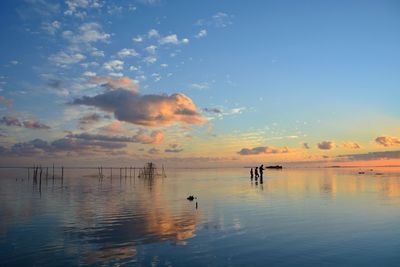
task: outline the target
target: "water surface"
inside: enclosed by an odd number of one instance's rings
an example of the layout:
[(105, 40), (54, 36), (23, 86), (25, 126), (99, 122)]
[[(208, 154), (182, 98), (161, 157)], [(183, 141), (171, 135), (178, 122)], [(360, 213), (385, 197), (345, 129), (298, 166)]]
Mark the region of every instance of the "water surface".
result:
[[(398, 169), (368, 170), (363, 175), (354, 169), (299, 169), (267, 170), (262, 184), (249, 179), (247, 169), (219, 169), (199, 170), (167, 170), (168, 178), (143, 179), (114, 175), (111, 179), (107, 170), (105, 179), (100, 180), (96, 170), (66, 170), (63, 183), (59, 177), (46, 180), (43, 174), (41, 187), (27, 179), (27, 169), (0, 169), (0, 266), (71, 266), (78, 265), (101, 266), (333, 266), (400, 266), (400, 177)], [(198, 199), (192, 202), (185, 199), (189, 195), (195, 195)]]

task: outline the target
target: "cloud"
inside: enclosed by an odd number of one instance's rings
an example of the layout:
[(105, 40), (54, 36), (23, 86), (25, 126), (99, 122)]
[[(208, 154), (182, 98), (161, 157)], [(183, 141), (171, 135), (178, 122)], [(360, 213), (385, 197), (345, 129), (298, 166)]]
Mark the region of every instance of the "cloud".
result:
[(310, 149), (310, 148), (309, 144), (305, 142), (305, 143), (302, 144), (302, 147), (305, 149)]
[(24, 127), (30, 129), (50, 129), (50, 127), (44, 124), (37, 121), (29, 120), (23, 122)]
[(102, 116), (96, 113), (93, 113), (82, 117), (79, 119), (79, 123), (84, 125), (91, 124), (92, 124), (101, 120), (102, 118)]
[(358, 143), (354, 142), (346, 142), (348, 143), (343, 143), (342, 146), (343, 148), (350, 149), (360, 149), (361, 147)]
[(101, 25), (97, 23), (92, 22), (90, 23), (85, 23), (80, 26), (77, 33), (75, 33), (71, 31), (64, 31), (62, 34), (63, 37), (68, 40), (72, 43), (76, 44), (83, 43), (91, 43), (100, 41), (105, 42), (106, 42), (110, 39), (111, 35), (103, 31)]
[(0, 120), (0, 124), (3, 124), (9, 126), (14, 126), (21, 127), (22, 125), (22, 124), (19, 120), (18, 118), (9, 116), (3, 116)]
[(167, 153), (179, 153), (183, 151), (183, 149), (179, 148), (178, 149), (178, 144), (170, 144), (168, 149), (163, 150)]
[(195, 38), (199, 38), (197, 39), (202, 38), (203, 38), (207, 36), (207, 30), (203, 29), (199, 31), (195, 36)]
[(183, 43), (184, 44), (185, 44), (189, 43), (189, 39), (185, 38), (184, 37), (181, 41), (176, 34), (172, 34), (160, 38), (159, 42), (161, 45), (170, 44), (175, 44), (175, 45)]
[(8, 126), (23, 127), (29, 129), (50, 129), (50, 127), (44, 124), (34, 120), (26, 120), (22, 122), (17, 118), (16, 117), (8, 116), (3, 116), (0, 120), (0, 124), (3, 124)]
[(110, 90), (92, 97), (86, 96), (74, 100), (72, 104), (77, 105), (84, 105), (97, 107), (104, 111), (112, 113), (118, 120), (128, 122), (139, 125), (148, 126), (154, 126), (169, 125), (178, 122), (188, 124), (202, 124), (207, 120), (198, 113), (196, 106), (190, 98), (182, 94), (164, 95), (140, 95), (134, 92), (122, 89)]
[(342, 155), (338, 155), (337, 158), (340, 162), (340, 160), (355, 161), (372, 160), (391, 159), (399, 159), (400, 157), (400, 151), (384, 151), (382, 152), (371, 152), (363, 154), (358, 154)]
[(242, 149), (238, 152), (237, 153), (243, 156), (251, 155), (268, 154), (274, 154), (289, 153), (289, 149), (286, 147), (280, 148), (276, 148), (265, 146), (261, 147), (257, 147), (249, 149), (250, 148), (244, 148)]
[(335, 143), (332, 141), (322, 141), (322, 142), (317, 144), (317, 147), (322, 150), (330, 150), (334, 148), (335, 147)]
[(118, 52), (118, 56), (122, 58), (129, 57), (135, 57), (140, 55), (134, 50), (136, 49), (132, 49), (124, 48)]
[(67, 53), (63, 51), (61, 51), (57, 53), (49, 56), (49, 60), (55, 64), (62, 67), (65, 67), (69, 65), (75, 64), (85, 59), (87, 57), (80, 53), (75, 53), (69, 52)]
[(83, 76), (89, 77), (93, 77), (97, 75), (95, 74), (97, 73), (89, 71), (85, 71), (83, 74)]
[(150, 57), (145, 57), (143, 60), (144, 62), (148, 64), (152, 64), (156, 62), (157, 60), (157, 58), (153, 56), (148, 56)]
[(88, 140), (75, 139), (65, 138), (54, 140), (54, 141), (50, 143), (41, 139), (35, 139), (27, 142), (23, 142), (17, 143), (13, 145), (9, 148), (4, 147), (0, 147), (0, 155), (7, 156), (22, 156), (45, 155), (66, 152), (87, 153), (88, 151), (93, 152), (107, 152), (124, 148), (128, 145), (124, 143), (112, 142), (107, 142)]
[(223, 112), (221, 109), (217, 108), (204, 108), (203, 111), (209, 113), (222, 114)]
[(137, 37), (133, 37), (132, 40), (134, 42), (138, 43), (143, 42), (143, 37), (141, 36), (135, 36)]
[(158, 46), (152, 45), (148, 46), (144, 49), (149, 53), (152, 54), (155, 54), (157, 47)]
[(82, 133), (80, 134), (73, 134), (67, 135), (68, 138), (88, 140), (94, 141), (117, 142), (135, 143), (148, 144), (160, 144), (164, 139), (164, 133), (160, 131), (153, 131), (150, 135), (146, 135), (143, 131), (139, 131), (136, 135), (132, 136), (113, 136), (97, 134)]
[(107, 62), (106, 61), (103, 65), (103, 68), (110, 71), (116, 71), (123, 70), (124, 61), (118, 60), (111, 60)]
[(396, 137), (384, 136), (380, 136), (375, 139), (375, 142), (386, 147), (394, 146), (399, 145), (400, 145), (400, 138)]
[(105, 88), (109, 90), (111, 90), (124, 89), (128, 91), (137, 93), (139, 90), (138, 86), (136, 85), (136, 81), (131, 79), (127, 77), (118, 78), (114, 78), (105, 76), (93, 76), (91, 80), (92, 82)]
[(154, 38), (159, 38), (160, 36), (160, 35), (157, 30), (153, 29), (149, 30), (149, 31), (147, 35), (149, 39)]
[(190, 84), (190, 88), (191, 86), (192, 88), (200, 90), (207, 89), (209, 88), (209, 84), (205, 82), (201, 83), (194, 83)]
[(53, 35), (60, 29), (61, 25), (61, 23), (59, 21), (55, 20), (52, 22), (46, 22), (42, 24), (42, 29), (48, 33), (48, 34)]
[(199, 26), (213, 26), (219, 28), (224, 28), (232, 24), (233, 22), (232, 23), (233, 16), (223, 12), (219, 12), (215, 14), (210, 18), (197, 20), (196, 25)]
[(69, 16), (75, 16), (81, 18), (85, 17), (87, 14), (86, 10), (89, 9), (94, 9), (102, 7), (102, 2), (98, 0), (66, 0), (65, 3), (67, 5), (67, 9), (68, 10), (64, 11), (64, 15)]

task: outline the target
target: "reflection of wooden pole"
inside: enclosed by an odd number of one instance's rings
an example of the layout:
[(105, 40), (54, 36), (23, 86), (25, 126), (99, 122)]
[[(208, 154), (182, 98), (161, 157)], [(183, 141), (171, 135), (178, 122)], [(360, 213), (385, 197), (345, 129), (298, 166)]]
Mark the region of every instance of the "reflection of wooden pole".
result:
[(62, 166), (61, 180), (61, 184), (63, 185), (64, 171), (64, 167)]
[(113, 176), (112, 171), (112, 166), (110, 169), (110, 176), (112, 182), (112, 174)]
[(40, 167), (40, 175), (39, 186), (39, 190), (41, 194), (41, 184), (42, 178), (41, 180), (42, 176), (42, 167)]
[(30, 175), (30, 167), (28, 167), (28, 181), (29, 183)]
[(52, 171), (52, 178), (54, 184), (54, 164), (53, 162)]

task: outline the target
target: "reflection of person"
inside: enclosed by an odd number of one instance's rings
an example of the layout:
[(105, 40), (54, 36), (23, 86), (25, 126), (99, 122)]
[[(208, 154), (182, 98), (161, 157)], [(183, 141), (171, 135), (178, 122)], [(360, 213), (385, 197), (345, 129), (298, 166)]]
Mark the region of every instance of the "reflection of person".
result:
[(258, 168), (257, 166), (255, 169), (255, 178), (257, 181), (258, 176), (259, 178)]
[(253, 172), (253, 168), (251, 168), (250, 172), (250, 176), (252, 180), (254, 176)]

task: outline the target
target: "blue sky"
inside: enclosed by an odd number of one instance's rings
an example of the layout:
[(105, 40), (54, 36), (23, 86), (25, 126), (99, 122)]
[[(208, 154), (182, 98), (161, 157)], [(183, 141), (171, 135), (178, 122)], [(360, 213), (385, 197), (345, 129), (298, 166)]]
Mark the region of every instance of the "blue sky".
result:
[[(119, 155), (126, 155), (126, 159), (167, 158), (203, 159), (214, 155), (224, 162), (269, 160), (273, 161), (336, 160), (338, 155), (390, 150), (395, 152), (399, 143), (400, 55), (400, 4), (396, 1), (118, 1), (82, 0), (58, 1), (28, 0), (1, 2), (0, 80), (1, 144), (4, 158), (25, 158), (38, 154), (45, 159), (49, 154), (86, 156), (76, 146), (95, 151), (97, 156), (109, 150)], [(135, 136), (128, 142), (104, 140), (103, 136)], [(176, 106), (182, 100), (169, 96), (183, 93), (193, 104), (186, 102), (177, 111)], [(120, 90), (131, 91), (126, 98), (133, 102), (122, 101), (114, 92)], [(167, 104), (169, 113), (157, 118), (149, 116), (164, 108)], [(113, 102), (111, 108), (95, 97), (104, 95)], [(155, 103), (146, 101), (148, 95), (164, 95)], [(60, 140), (72, 147), (53, 147), (51, 143)], [(144, 136), (149, 137), (155, 132), (164, 138), (143, 141)], [(31, 141), (36, 139), (48, 142), (46, 149)], [(137, 99), (144, 103), (142, 109), (131, 108)], [(332, 142), (328, 149), (319, 148), (323, 141)], [(79, 143), (83, 140), (93, 142), (111, 142), (111, 146), (101, 143)], [(240, 152), (242, 148), (253, 152), (248, 155)], [(344, 144), (357, 143), (358, 147)]]

